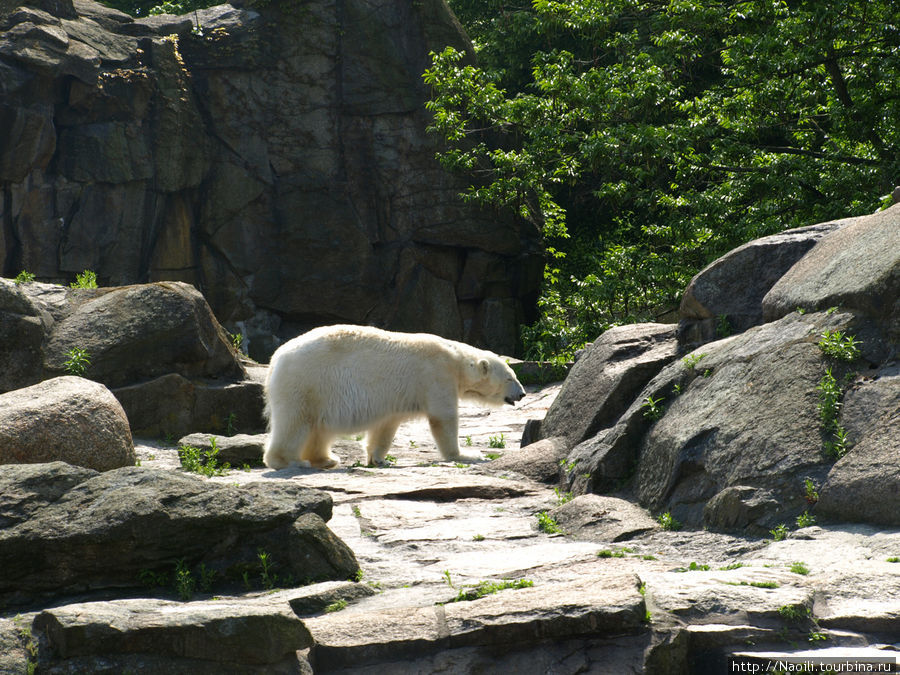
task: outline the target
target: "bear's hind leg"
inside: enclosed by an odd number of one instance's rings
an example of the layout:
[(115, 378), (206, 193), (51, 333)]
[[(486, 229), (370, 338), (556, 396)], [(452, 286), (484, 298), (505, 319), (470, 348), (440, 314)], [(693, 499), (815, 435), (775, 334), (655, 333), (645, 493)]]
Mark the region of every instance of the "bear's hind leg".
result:
[(376, 464), (380, 465), (384, 465), (384, 460), (390, 449), (397, 430), (401, 422), (399, 418), (388, 418), (367, 432), (367, 464), (372, 465)]
[(321, 469), (331, 469), (339, 467), (341, 463), (340, 458), (330, 452), (330, 448), (333, 438), (326, 434), (316, 428), (309, 436), (300, 454), (300, 459), (308, 462), (311, 467)]
[(287, 430), (273, 424), (272, 428), (267, 439), (263, 456), (263, 462), (269, 468), (278, 470), (286, 467), (293, 461), (297, 461), (300, 457), (300, 451), (306, 442), (309, 432), (308, 428), (296, 428)]

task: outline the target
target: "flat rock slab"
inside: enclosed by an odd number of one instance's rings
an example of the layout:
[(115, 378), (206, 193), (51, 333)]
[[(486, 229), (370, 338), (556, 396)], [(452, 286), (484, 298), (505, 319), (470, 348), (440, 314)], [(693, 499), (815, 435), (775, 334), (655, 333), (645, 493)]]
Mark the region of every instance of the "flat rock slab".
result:
[(639, 592), (635, 577), (630, 574), (612, 574), (568, 583), (504, 590), (481, 599), (426, 607), (395, 608), (371, 613), (344, 612), (306, 620), (316, 644), (309, 654), (313, 667), (326, 670), (395, 659), (405, 654), (408, 658), (418, 658), (449, 648), (486, 645), (521, 644), (562, 637), (593, 636), (641, 632), (646, 630), (644, 600)]
[(67, 605), (46, 610), (36, 617), (33, 628), (45, 636), (50, 658), (63, 659), (82, 656), (133, 653), (217, 661), (264, 664), (279, 661), (296, 651), (312, 645), (310, 633), (283, 598), (264, 597), (249, 599), (223, 599), (185, 603), (148, 599), (128, 599)]

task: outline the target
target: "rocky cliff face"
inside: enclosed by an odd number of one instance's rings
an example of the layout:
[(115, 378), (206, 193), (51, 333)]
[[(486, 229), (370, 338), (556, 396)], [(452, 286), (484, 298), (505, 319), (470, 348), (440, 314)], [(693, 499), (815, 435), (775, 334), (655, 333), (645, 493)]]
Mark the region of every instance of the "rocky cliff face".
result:
[(24, 8), (11, 1), (0, 4), (0, 272), (7, 277), (26, 269), (44, 281), (68, 281), (85, 268), (95, 270), (102, 286), (161, 280), (185, 280), (199, 288), (228, 329), (245, 333), (252, 355), (265, 358), (278, 340), (320, 323), (361, 322), (402, 330), (425, 330), (511, 354), (517, 322), (527, 318), (538, 288), (542, 264), (539, 233), (518, 223), (473, 210), (456, 198), (460, 188), (434, 161), (435, 144), (426, 134), (425, 92), (421, 79), (430, 49), (469, 44), (443, 0), (408, 3), (317, 0), (300, 4), (282, 1), (215, 7), (187, 17), (162, 16), (136, 19), (88, 0), (32, 0)]

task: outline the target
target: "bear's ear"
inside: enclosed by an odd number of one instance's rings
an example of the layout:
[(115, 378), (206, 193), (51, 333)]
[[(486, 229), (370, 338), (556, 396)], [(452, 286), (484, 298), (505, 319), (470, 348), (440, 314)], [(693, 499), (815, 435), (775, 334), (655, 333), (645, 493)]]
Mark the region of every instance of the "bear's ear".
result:
[(481, 359), (478, 363), (478, 368), (482, 375), (487, 375), (490, 371), (490, 362), (486, 359)]

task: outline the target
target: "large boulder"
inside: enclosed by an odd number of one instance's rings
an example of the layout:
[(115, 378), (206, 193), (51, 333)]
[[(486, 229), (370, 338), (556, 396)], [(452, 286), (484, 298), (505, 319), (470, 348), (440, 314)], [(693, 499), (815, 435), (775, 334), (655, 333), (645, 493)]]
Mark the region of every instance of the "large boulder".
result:
[(598, 431), (612, 426), (630, 405), (634, 398), (663, 367), (675, 358), (677, 351), (674, 325), (649, 323), (616, 327), (607, 330), (589, 347), (571, 369), (559, 394), (552, 404), (540, 426), (541, 438), (564, 437), (569, 448), (595, 435)]
[(63, 376), (0, 395), (0, 464), (32, 464), (59, 461), (100, 471), (135, 465), (135, 454), (129, 422), (122, 407), (106, 386), (79, 377)]
[(842, 422), (852, 443), (852, 450), (834, 465), (819, 492), (820, 496), (816, 512), (837, 520), (866, 522), (891, 527), (900, 527), (900, 367), (894, 364), (885, 367), (856, 385), (846, 393), (843, 403)]
[(763, 298), (777, 281), (823, 237), (856, 219), (849, 218), (790, 230), (751, 241), (722, 256), (695, 275), (683, 293), (680, 307), (679, 342), (691, 349), (707, 342), (739, 332), (763, 322)]
[[(197, 578), (214, 573), (214, 585), (239, 587), (246, 573), (259, 580), (261, 571), (283, 582), (349, 578), (359, 571), (354, 554), (324, 524), (331, 516), (332, 500), (326, 493), (291, 483), (236, 487), (174, 472), (136, 467), (117, 469), (100, 474), (58, 464), (7, 467), (0, 477), (0, 523), (7, 523), (0, 531), (0, 606), (34, 601), (38, 595), (56, 595), (89, 589), (140, 587), (150, 578), (171, 586), (179, 566)], [(260, 551), (268, 555), (266, 568), (261, 567)]]
[(183, 17), (163, 16), (136, 19), (88, 0), (60, 2), (26, 0), (30, 6), (19, 8), (7, 1), (0, 10), (0, 77), (4, 99), (0, 111), (0, 212), (6, 225), (0, 244), (1, 274), (12, 276), (24, 268), (45, 281), (67, 281), (86, 268), (96, 271), (102, 286), (175, 279), (196, 285), (231, 332), (241, 332), (253, 357), (266, 359), (280, 341), (317, 324), (340, 322), (374, 324), (400, 330), (425, 330), (511, 354), (516, 347), (518, 322), (531, 318), (544, 264), (537, 228), (466, 204), (458, 197), (464, 185), (435, 161), (439, 140), (425, 132), (431, 118), (424, 107), (427, 91), (420, 75), (429, 64), (429, 51), (452, 45), (474, 56), (470, 42), (443, 0), (409, 3), (315, 0), (299, 9), (290, 2), (255, 2), (206, 8)]
[(851, 310), (874, 319), (894, 343), (900, 342), (900, 203), (885, 210), (855, 219), (822, 239), (772, 287), (763, 300), (763, 312), (765, 319), (770, 321), (784, 316), (799, 307), (809, 311), (839, 307), (845, 310)]
[(250, 373), (201, 294), (190, 285), (180, 282), (162, 282), (113, 288), (79, 289), (37, 282), (21, 283), (0, 279), (0, 333), (8, 347), (0, 358), (8, 367), (0, 372), (0, 391), (10, 391), (70, 371), (73, 352), (85, 354), (82, 376), (109, 386), (127, 414), (133, 433), (141, 435), (177, 437), (194, 430), (221, 433), (264, 428), (262, 384), (258, 375)]

